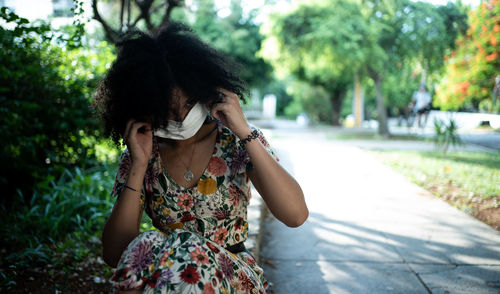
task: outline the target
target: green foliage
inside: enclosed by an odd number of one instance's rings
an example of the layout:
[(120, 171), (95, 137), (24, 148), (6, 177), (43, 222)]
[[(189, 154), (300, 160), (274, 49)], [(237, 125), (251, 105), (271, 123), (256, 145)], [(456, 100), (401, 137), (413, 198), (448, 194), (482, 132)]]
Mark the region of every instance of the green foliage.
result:
[(406, 64), (403, 64), (399, 67), (397, 67), (391, 71), (388, 71), (382, 88), (385, 95), (386, 104), (390, 114), (397, 116), (406, 108), (411, 101), (413, 93), (418, 89), (420, 80), (411, 67)]
[(91, 143), (100, 140), (100, 125), (92, 115), (89, 105), (93, 89), (113, 58), (113, 53), (105, 43), (100, 43), (97, 48), (79, 47), (80, 33), (52, 30), (46, 23), (33, 24), (2, 7), (0, 17), (15, 26), (11, 29), (0, 27), (0, 111), (0, 130), (4, 139), (0, 152), (0, 160), (3, 164), (0, 170), (0, 182), (5, 189), (6, 196), (2, 201), (10, 201), (14, 194), (15, 189), (21, 189), (25, 195), (30, 195), (35, 182), (42, 179), (49, 174), (59, 175), (67, 167), (79, 165), (83, 168), (96, 164), (95, 157), (95, 148)]
[(39, 262), (47, 262), (55, 251), (72, 246), (77, 242), (84, 242), (102, 228), (106, 217), (110, 212), (114, 201), (110, 195), (116, 169), (116, 165), (104, 164), (84, 171), (76, 167), (73, 171), (65, 169), (61, 177), (56, 180), (52, 175), (37, 184), (33, 197), (27, 198), (20, 192), (14, 203), (10, 208), (0, 206), (0, 220), (2, 224), (0, 234), (3, 244), (9, 253), (4, 261), (10, 264), (27, 265)]
[(402, 8), (402, 13), (407, 13), (402, 28), (403, 32), (400, 36), (399, 39), (402, 44), (401, 48), (403, 57), (415, 57), (427, 73), (440, 72), (443, 66), (443, 58), (450, 50), (454, 45), (454, 41), (460, 31), (466, 28), (465, 22), (467, 17), (455, 4), (449, 3), (445, 6), (435, 6), (431, 4), (423, 2), (406, 2)]
[[(251, 87), (261, 89), (267, 85), (271, 79), (271, 67), (260, 57), (256, 56), (256, 52), (260, 49), (263, 37), (259, 32), (259, 25), (255, 24), (255, 11), (251, 11), (247, 16), (243, 15), (243, 13), (240, 0), (235, 0), (231, 1), (231, 14), (223, 18), (218, 16), (214, 1), (210, 0), (194, 1), (196, 8), (191, 26), (202, 39), (212, 45), (226, 54), (242, 65), (238, 72), (243, 80)], [(184, 16), (178, 16), (182, 20)]]
[(437, 149), (445, 154), (450, 146), (455, 146), (464, 145), (460, 137), (457, 132), (458, 128), (457, 123), (451, 118), (448, 123), (440, 119), (434, 119), (433, 123), (435, 134), (434, 141)]
[(316, 85), (321, 85), (327, 90), (333, 89), (351, 82), (356, 69), (356, 65), (363, 62), (364, 58), (362, 49), (364, 41), (363, 36), (364, 23), (359, 12), (359, 7), (349, 1), (336, 1), (334, 5), (317, 1), (313, 3), (300, 3), (290, 11), (272, 14), (269, 21), (262, 30), (266, 37), (260, 55), (270, 62), (282, 77), (291, 74), (300, 80)]
[[(457, 20), (446, 13), (452, 10), (452, 3), (449, 9), (438, 10), (436, 6), (428, 3), (403, 0), (373, 0), (366, 2), (362, 9), (368, 21), (374, 28), (373, 38), (376, 43), (366, 51), (370, 57), (366, 63), (362, 65), (362, 70), (373, 80), (376, 92), (377, 114), (379, 121), (379, 130), (381, 134), (387, 135), (388, 131), (386, 119), (386, 100), (390, 94), (389, 100), (394, 111), (400, 112), (408, 100), (408, 93), (415, 89), (398, 87), (404, 83), (395, 83), (394, 80), (408, 81), (402, 69), (406, 67), (406, 72), (411, 71), (419, 66), (426, 75), (431, 77), (434, 72), (439, 71), (442, 65), (442, 58), (448, 49), (447, 37), (456, 33), (455, 27)], [(394, 93), (397, 88), (406, 90), (400, 93)], [(391, 80), (392, 87), (387, 86), (387, 80)]]
[(298, 81), (290, 81), (286, 92), (295, 98), (284, 110), (285, 114), (288, 118), (295, 119), (297, 115), (303, 112), (306, 112), (311, 120), (318, 122), (323, 121), (330, 121), (331, 117), (331, 106), (328, 93), (321, 87), (317, 86), (312, 86), (307, 83)]
[(444, 17), (444, 25), (446, 29), (447, 34), (441, 36), (444, 40), (443, 44), (448, 48), (446, 50), (455, 49), (456, 45), (456, 40), (461, 34), (465, 34), (469, 26), (468, 23), (468, 19), (469, 7), (464, 4), (460, 1), (454, 2), (449, 2), (445, 5), (437, 6), (438, 14)]
[[(419, 82), (415, 70), (419, 66), (429, 77), (441, 69), (443, 56), (449, 48), (459, 31), (463, 29), (464, 17), (460, 9), (453, 4), (437, 7), (428, 3), (401, 0), (335, 1), (317, 0), (315, 1), (300, 1), (288, 11), (279, 11), (270, 15), (270, 21), (262, 27), (262, 31), (266, 37), (259, 55), (262, 56), (272, 64), (281, 79), (291, 76), (312, 86), (321, 86), (330, 96), (329, 102), (333, 117), (342, 107), (342, 98), (352, 85), (354, 75), (358, 73), (368, 86), (376, 86), (380, 88), (377, 104), (382, 104), (378, 108), (378, 117), (386, 117), (379, 112), (385, 112), (386, 108), (384, 104), (388, 102), (394, 113), (405, 107)], [(302, 95), (294, 96), (297, 101), (292, 108), (298, 109)], [(374, 82), (370, 84), (363, 76), (369, 76)]]
[(500, 98), (496, 97), (492, 95), (491, 99), (488, 98), (483, 100), (479, 102), (478, 107), (480, 111), (483, 111), (491, 113), (500, 113)]
[[(319, 106), (319, 112), (329, 107), (331, 115), (320, 115), (316, 113), (309, 113), (314, 117), (331, 120), (335, 124), (339, 123), (342, 101), (348, 87), (352, 82), (354, 75), (361, 64), (366, 61), (367, 56), (364, 48), (368, 47), (371, 39), (366, 37), (370, 28), (363, 18), (358, 5), (354, 2), (348, 1), (336, 1), (332, 3), (328, 1), (317, 1), (311, 2), (301, 1), (289, 11), (272, 13), (269, 22), (263, 26), (262, 31), (266, 38), (259, 54), (271, 63), (280, 78), (293, 78), (300, 82), (305, 82), (315, 88), (321, 87), (323, 92), (328, 94), (328, 99), (319, 99), (327, 103), (320, 105), (314, 104), (310, 106), (315, 108)], [(295, 90), (291, 92), (296, 100), (290, 107), (289, 114), (299, 111), (300, 105), (304, 106), (304, 98), (307, 93)], [(311, 97), (311, 101), (319, 102), (317, 98)], [(306, 89), (301, 85), (298, 89)]]
[(446, 71), (444, 77), (441, 81), (434, 104), (445, 110), (457, 110), (462, 108), (477, 109), (481, 106), (482, 110), (493, 112), (499, 112), (500, 108), (492, 95), (496, 77), (500, 69), (500, 3), (496, 0), (483, 1), (474, 11), (469, 13), (470, 26), (466, 33), (461, 35), (456, 42), (457, 48), (446, 57)]

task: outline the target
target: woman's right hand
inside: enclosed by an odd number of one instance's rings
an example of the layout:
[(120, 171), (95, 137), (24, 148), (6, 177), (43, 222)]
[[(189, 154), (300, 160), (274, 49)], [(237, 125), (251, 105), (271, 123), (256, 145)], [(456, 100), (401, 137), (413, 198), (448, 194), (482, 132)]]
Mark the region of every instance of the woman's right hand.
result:
[(124, 143), (126, 144), (131, 156), (132, 164), (134, 166), (146, 168), (152, 151), (152, 136), (153, 138), (152, 128), (151, 124), (146, 122), (139, 122), (131, 118), (127, 123), (125, 130), (124, 136)]

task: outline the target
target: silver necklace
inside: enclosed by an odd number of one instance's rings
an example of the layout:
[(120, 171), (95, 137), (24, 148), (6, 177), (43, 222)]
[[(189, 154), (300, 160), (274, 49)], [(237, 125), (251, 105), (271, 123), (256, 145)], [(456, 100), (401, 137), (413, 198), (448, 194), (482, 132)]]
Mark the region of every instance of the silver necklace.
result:
[(183, 161), (181, 156), (180, 156), (174, 148), (174, 151), (179, 159), (186, 169), (186, 171), (184, 174), (184, 178), (189, 184), (194, 177), (194, 175), (190, 168), (192, 161), (193, 156), (198, 142), (197, 140), (198, 132), (195, 137), (195, 144), (193, 148), (192, 153), (190, 157), (189, 165), (186, 165)]
[[(198, 133), (196, 133), (195, 138), (195, 143), (190, 159), (189, 165), (186, 165), (175, 149), (173, 149), (175, 153), (181, 162), (184, 167), (185, 167), (186, 171), (184, 174), (184, 179), (189, 183), (193, 180), (194, 176), (193, 172), (191, 171), (190, 166), (192, 162), (192, 160), (197, 144), (199, 140), (197, 139)], [(214, 130), (218, 130), (218, 124), (215, 128), (207, 134), (207, 135), (200, 139), (200, 141), (202, 140), (213, 133)]]

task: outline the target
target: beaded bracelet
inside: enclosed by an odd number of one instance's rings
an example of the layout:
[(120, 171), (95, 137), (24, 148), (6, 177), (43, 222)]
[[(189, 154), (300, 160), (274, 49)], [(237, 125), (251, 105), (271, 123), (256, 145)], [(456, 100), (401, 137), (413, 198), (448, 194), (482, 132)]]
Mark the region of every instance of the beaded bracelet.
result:
[(247, 143), (251, 141), (253, 139), (255, 139), (259, 137), (259, 133), (258, 130), (253, 130), (250, 135), (249, 135), (245, 138), (240, 140), (240, 145), (243, 146)]

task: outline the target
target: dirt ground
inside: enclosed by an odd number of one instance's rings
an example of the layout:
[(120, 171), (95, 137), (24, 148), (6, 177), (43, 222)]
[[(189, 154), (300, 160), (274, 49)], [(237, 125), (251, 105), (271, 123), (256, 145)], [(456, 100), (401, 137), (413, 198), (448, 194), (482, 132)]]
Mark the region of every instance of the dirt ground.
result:
[[(446, 188), (443, 194), (443, 188), (435, 186), (428, 188), (429, 191), (446, 201), (450, 204), (463, 210), (477, 219), (487, 224), (496, 230), (500, 232), (500, 196), (490, 197), (486, 200), (479, 196), (465, 197), (459, 197), (456, 195), (460, 193), (456, 187), (450, 183)], [(466, 207), (466, 209), (462, 208)]]
[(0, 272), (4, 281), (0, 282), (0, 293), (48, 293), (52, 294), (73, 293), (109, 293), (112, 284), (108, 281), (112, 274), (112, 268), (105, 264), (101, 258), (97, 253), (93, 253), (84, 260), (77, 262), (67, 257), (62, 264), (56, 266), (50, 263), (28, 268), (17, 268), (12, 265), (6, 269), (1, 267)]

